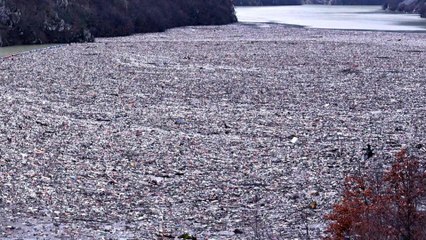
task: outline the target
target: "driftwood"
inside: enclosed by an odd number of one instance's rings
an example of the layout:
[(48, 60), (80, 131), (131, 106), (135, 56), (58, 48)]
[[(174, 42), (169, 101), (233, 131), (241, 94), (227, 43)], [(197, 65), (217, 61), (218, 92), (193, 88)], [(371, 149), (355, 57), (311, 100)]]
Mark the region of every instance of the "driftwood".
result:
[[(189, 236), (199, 239), (249, 239), (255, 237), (318, 239), (325, 226), (322, 217), (338, 199), (343, 175), (383, 162), (405, 144), (424, 144), (426, 111), (425, 67), (426, 55), (415, 51), (426, 48), (425, 33), (403, 33), (319, 30), (292, 28), (276, 25), (231, 25), (219, 27), (187, 27), (160, 33), (98, 40), (92, 44), (74, 44), (16, 55), (13, 59), (0, 59), (0, 148), (0, 232), (4, 238), (77, 238), (150, 239)], [(369, 159), (362, 159), (367, 144), (371, 144), (374, 153)]]

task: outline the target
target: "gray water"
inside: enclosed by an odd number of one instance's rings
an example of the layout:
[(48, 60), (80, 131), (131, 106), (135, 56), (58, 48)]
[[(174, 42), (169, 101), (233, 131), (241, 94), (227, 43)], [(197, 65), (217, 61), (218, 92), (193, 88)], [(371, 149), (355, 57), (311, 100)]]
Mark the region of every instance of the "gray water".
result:
[(299, 6), (285, 6), (263, 7), (236, 7), (236, 13), (239, 21), (245, 23), (265, 23), (270, 22), (302, 26), (310, 28), (340, 29), (363, 30), (403, 31), (426, 31), (426, 19), (422, 19), (418, 14), (399, 14), (389, 13), (381, 9), (381, 6), (340, 6), (318, 5), (303, 5)]
[(57, 46), (57, 44), (46, 44), (44, 45), (28, 45), (20, 46), (2, 47), (0, 49), (0, 57), (5, 57), (13, 55), (18, 53), (40, 49), (55, 46)]

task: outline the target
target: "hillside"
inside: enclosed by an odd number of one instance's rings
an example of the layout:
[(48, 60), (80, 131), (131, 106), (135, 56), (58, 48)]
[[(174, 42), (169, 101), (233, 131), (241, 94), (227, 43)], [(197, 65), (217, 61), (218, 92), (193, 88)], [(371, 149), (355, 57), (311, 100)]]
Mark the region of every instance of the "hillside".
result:
[(237, 6), (264, 6), (283, 5), (301, 5), (303, 2), (303, 0), (234, 0), (234, 4)]
[(236, 21), (231, 0), (184, 0), (180, 1), (166, 0), (117, 0), (113, 1), (93, 0), (0, 0), (0, 46), (23, 44), (54, 43), (61, 43), (81, 41), (93, 41), (94, 37), (100, 37), (126, 35), (134, 33), (162, 31), (169, 28), (188, 25), (211, 25), (232, 23)]
[(291, 5), (312, 4), (319, 4), (342, 5), (382, 5), (384, 2), (384, 0), (235, 0), (234, 2), (236, 6), (260, 6), (283, 5)]
[(419, 13), (421, 17), (426, 18), (426, 0), (234, 0), (234, 4), (237, 6), (261, 6), (284, 5), (290, 5), (313, 4), (340, 5), (383, 5), (384, 9), (391, 11), (399, 12), (414, 13)]
[(389, 10), (392, 11), (405, 12), (409, 12), (420, 13), (421, 17), (426, 17), (426, 1), (424, 0), (387, 0), (385, 4), (384, 3), (384, 8)]
[(382, 5), (384, 2), (384, 0), (305, 0), (304, 2), (307, 4), (318, 4), (337, 5)]

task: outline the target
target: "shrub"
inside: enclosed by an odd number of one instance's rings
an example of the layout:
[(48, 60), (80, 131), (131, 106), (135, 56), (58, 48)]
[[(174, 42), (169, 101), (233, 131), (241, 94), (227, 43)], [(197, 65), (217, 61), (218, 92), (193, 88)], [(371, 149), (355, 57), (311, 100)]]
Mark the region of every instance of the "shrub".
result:
[(421, 202), (425, 198), (426, 190), (426, 175), (417, 158), (408, 155), (407, 150), (401, 150), (396, 156), (393, 164), (390, 170), (384, 173), (383, 177), (377, 178), (370, 176), (350, 176), (345, 179), (343, 196), (342, 200), (335, 205), (332, 212), (325, 217), (332, 222), (328, 226), (326, 239), (390, 239), (403, 240), (426, 239), (426, 215)]

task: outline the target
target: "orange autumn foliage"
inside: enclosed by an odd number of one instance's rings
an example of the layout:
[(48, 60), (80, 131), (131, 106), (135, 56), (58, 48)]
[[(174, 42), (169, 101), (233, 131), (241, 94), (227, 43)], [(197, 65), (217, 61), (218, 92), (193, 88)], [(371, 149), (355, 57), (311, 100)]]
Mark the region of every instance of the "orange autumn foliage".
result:
[(332, 212), (325, 217), (331, 222), (327, 229), (327, 235), (325, 239), (331, 240), (356, 239), (367, 239), (371, 240), (378, 239), (413, 240), (419, 240), (426, 239), (426, 216), (425, 209), (422, 209), (426, 195), (426, 174), (424, 170), (420, 165), (419, 160), (408, 155), (406, 150), (402, 150), (397, 154), (390, 170), (384, 173), (383, 177), (375, 178), (371, 176), (350, 176), (345, 179), (343, 196), (342, 200), (335, 205)]

